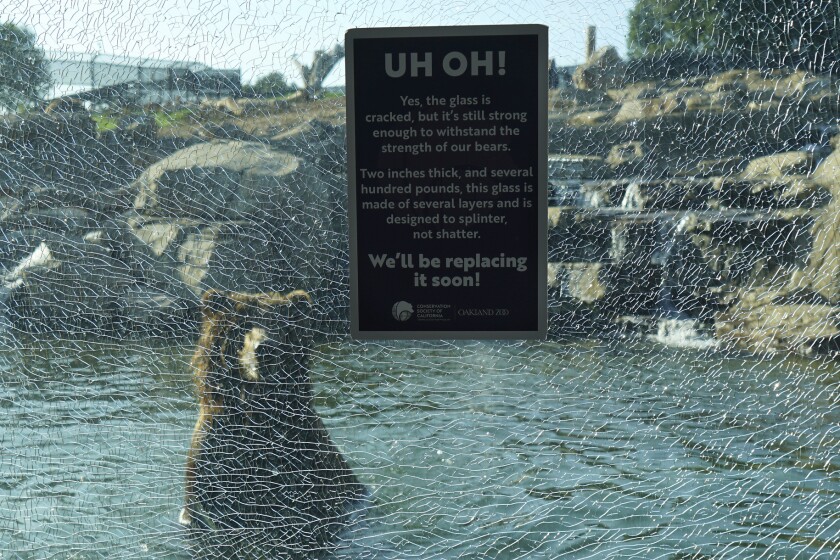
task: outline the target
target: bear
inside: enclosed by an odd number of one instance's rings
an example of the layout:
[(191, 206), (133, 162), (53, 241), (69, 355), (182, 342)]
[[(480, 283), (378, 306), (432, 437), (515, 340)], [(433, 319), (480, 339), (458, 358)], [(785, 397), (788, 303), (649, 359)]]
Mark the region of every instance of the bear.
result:
[(258, 538), (295, 554), (310, 553), (328, 545), (346, 524), (352, 509), (366, 494), (314, 409), (312, 385), (309, 375), (313, 333), (309, 313), (312, 299), (303, 289), (286, 293), (248, 294), (210, 290), (202, 296), (202, 325), (191, 365), (199, 402), (199, 412), (186, 462), (184, 505), (178, 522), (196, 532), (207, 533), (217, 529), (254, 530)]

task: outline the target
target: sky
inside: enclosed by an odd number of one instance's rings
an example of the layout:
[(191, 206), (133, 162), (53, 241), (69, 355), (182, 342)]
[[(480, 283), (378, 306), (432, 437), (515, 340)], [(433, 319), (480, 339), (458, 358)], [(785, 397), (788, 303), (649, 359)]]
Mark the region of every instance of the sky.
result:
[[(562, 65), (578, 64), (583, 60), (585, 26), (597, 26), (598, 47), (610, 44), (625, 52), (628, 12), (636, 0), (213, 0), (0, 0), (0, 21), (10, 21), (34, 31), (41, 46), (48, 50), (150, 57), (200, 62), (218, 68), (240, 68), (244, 84), (273, 71), (279, 71), (293, 81), (298, 77), (294, 59), (309, 62), (315, 49), (327, 50), (343, 39), (344, 32), (355, 27), (504, 24), (524, 23), (548, 25), (549, 29), (549, 56)], [(343, 65), (338, 65), (327, 81), (327, 86), (344, 83)]]

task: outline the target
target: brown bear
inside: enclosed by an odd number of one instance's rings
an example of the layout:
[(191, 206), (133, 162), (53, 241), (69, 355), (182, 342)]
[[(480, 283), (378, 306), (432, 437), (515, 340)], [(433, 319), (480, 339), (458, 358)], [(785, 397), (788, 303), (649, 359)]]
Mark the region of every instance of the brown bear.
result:
[(185, 503), (179, 518), (180, 523), (204, 534), (216, 529), (259, 530), (259, 538), (292, 553), (307, 553), (327, 546), (345, 524), (351, 508), (363, 497), (365, 491), (332, 441), (314, 408), (309, 369), (313, 333), (308, 315), (312, 298), (302, 289), (285, 294), (245, 294), (210, 290), (203, 295), (203, 322), (192, 365), (199, 401), (199, 415), (187, 459)]

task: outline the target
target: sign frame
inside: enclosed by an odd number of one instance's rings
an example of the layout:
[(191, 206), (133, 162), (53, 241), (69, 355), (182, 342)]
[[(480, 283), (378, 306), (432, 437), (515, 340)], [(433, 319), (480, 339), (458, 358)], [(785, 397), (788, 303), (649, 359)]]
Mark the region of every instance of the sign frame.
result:
[[(497, 25), (424, 27), (360, 28), (347, 30), (345, 39), (347, 126), (349, 242), (350, 246), (350, 334), (356, 340), (517, 340), (544, 339), (547, 334), (547, 274), (548, 168), (548, 107), (548, 27), (536, 24)], [(374, 39), (451, 38), (466, 37), (520, 36), (533, 35), (537, 39), (536, 68), (536, 108), (537, 150), (535, 179), (537, 215), (536, 290), (536, 328), (528, 330), (362, 330), (360, 325), (359, 294), (358, 180), (356, 133), (357, 134), (356, 69), (359, 62), (356, 58), (356, 40)]]

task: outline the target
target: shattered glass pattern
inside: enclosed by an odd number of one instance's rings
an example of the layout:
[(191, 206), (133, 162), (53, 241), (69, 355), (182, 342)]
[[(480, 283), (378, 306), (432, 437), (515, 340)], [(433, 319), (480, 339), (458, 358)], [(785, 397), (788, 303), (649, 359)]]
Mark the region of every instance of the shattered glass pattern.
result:
[[(808, 43), (838, 28), (836, 2), (739, 2), (758, 26), (747, 47), (737, 57), (712, 51), (642, 53), (624, 47), (632, 7), (659, 5), (679, 23), (717, 2), (425, 2), (339, 1), (154, 4), (0, 1), (0, 17), (33, 29), (55, 66), (43, 103), (0, 115), (0, 559), (279, 558), (394, 559), (416, 558), (779, 559), (837, 558), (840, 552), (840, 86), (832, 59), (836, 42)], [(346, 124), (341, 38), (349, 27), (535, 23), (549, 25), (549, 269), (549, 338), (538, 342), (357, 342), (349, 339)], [(264, 92), (254, 83), (273, 70), (298, 84), (297, 92)], [(764, 52), (776, 25), (795, 57)], [(146, 35), (158, 46), (138, 52)]]

